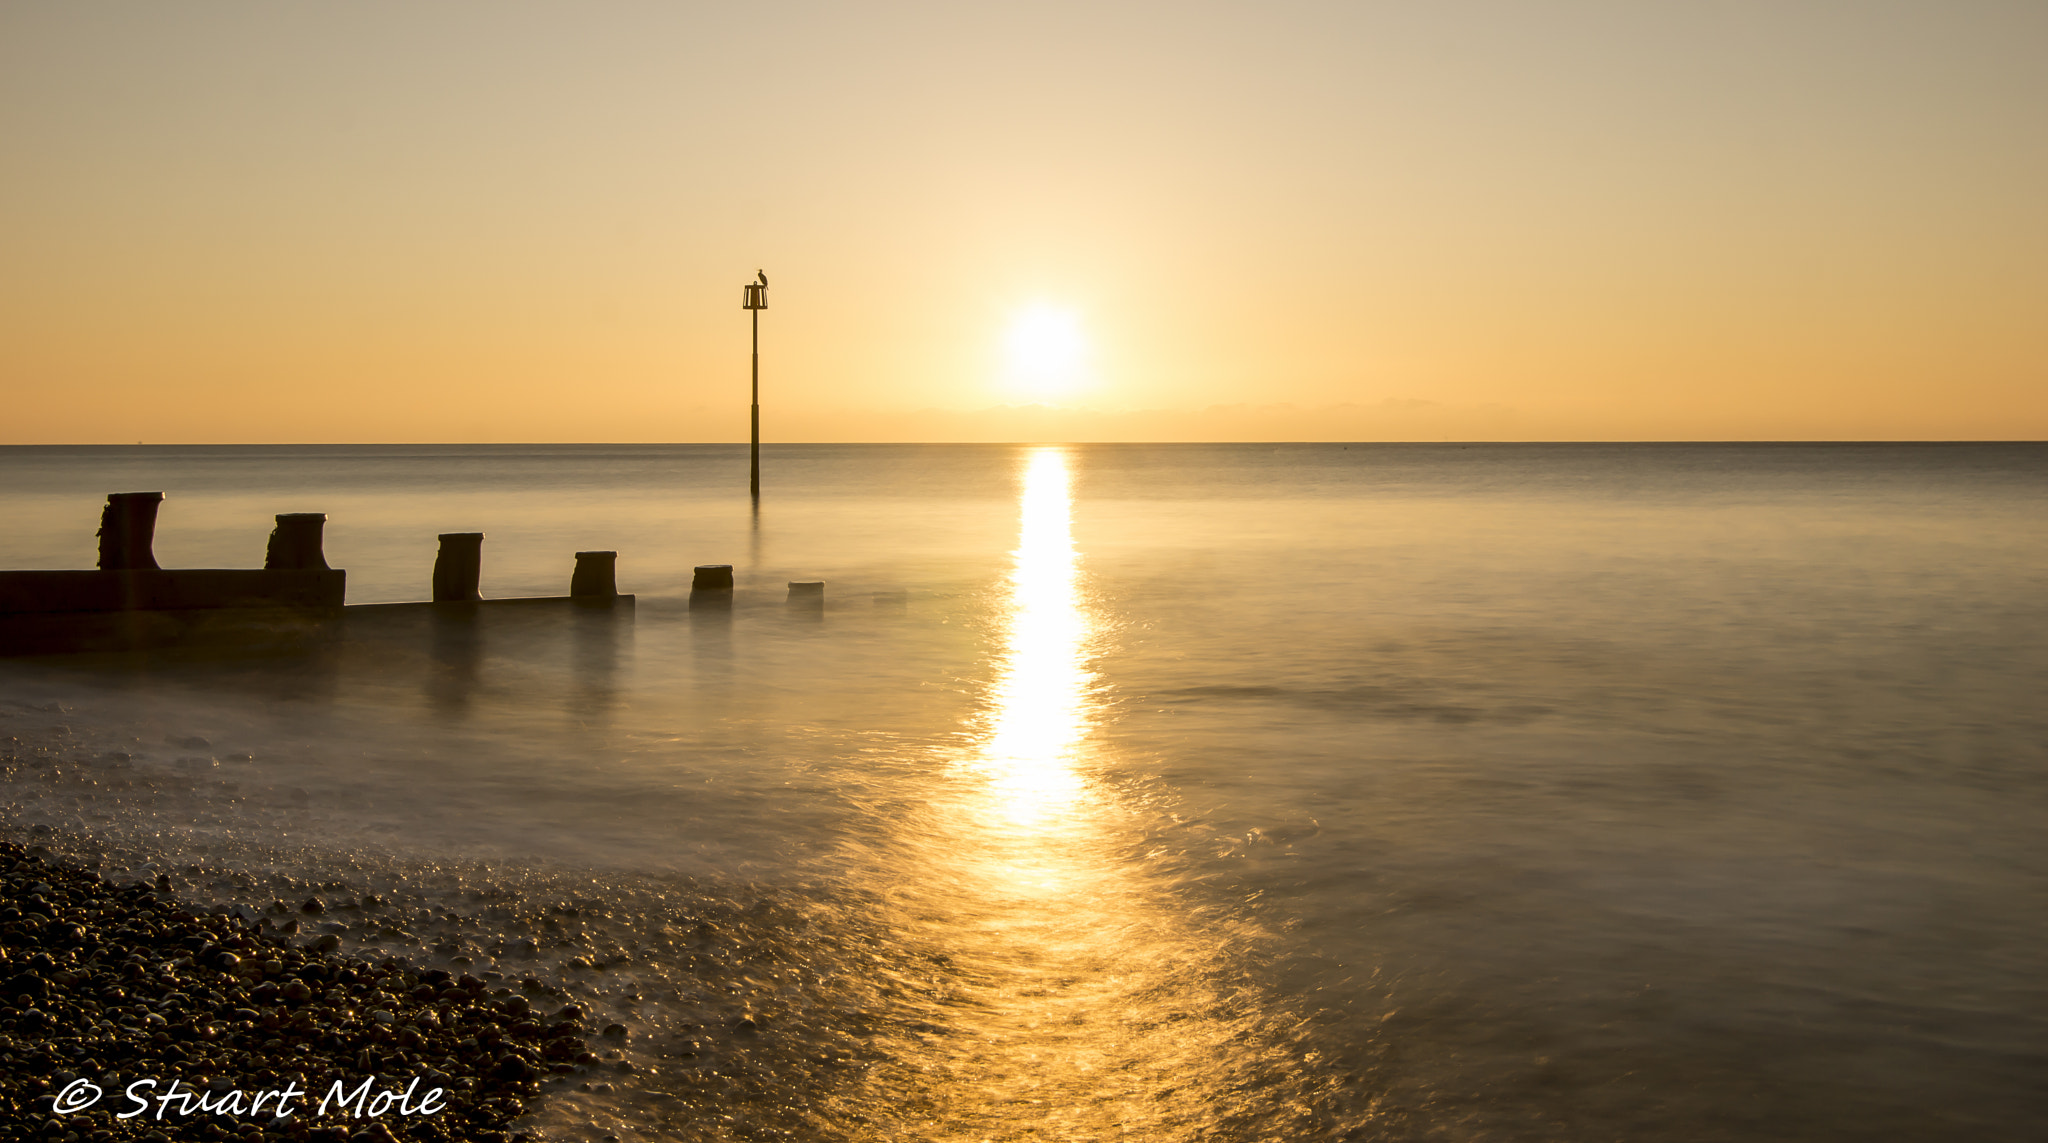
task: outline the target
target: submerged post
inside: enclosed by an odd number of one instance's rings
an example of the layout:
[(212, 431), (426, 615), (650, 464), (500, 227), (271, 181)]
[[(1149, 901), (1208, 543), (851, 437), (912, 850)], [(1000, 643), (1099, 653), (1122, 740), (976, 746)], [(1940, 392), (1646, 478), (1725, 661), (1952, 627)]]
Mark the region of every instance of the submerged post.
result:
[(752, 322), (751, 410), (750, 467), (750, 494), (757, 504), (760, 496), (760, 473), (759, 456), (760, 434), (759, 373), (759, 312), (767, 307), (766, 297), (767, 281), (763, 272), (757, 270), (757, 281), (745, 286), (743, 308), (750, 311)]
[(269, 539), (264, 566), (266, 570), (330, 570), (324, 557), (323, 536), (326, 517), (324, 513), (288, 513), (275, 516), (276, 526)]
[(159, 507), (165, 496), (162, 492), (109, 493), (98, 532), (99, 554), (98, 567), (102, 570), (154, 570), (160, 568), (153, 554), (153, 531)]
[(433, 602), (474, 602), (480, 600), (480, 547), (485, 534), (480, 533), (448, 533), (439, 535), (440, 546), (433, 572), (432, 596)]
[(583, 551), (575, 553), (576, 564), (572, 576), (569, 595), (573, 598), (608, 598), (616, 596), (616, 551)]

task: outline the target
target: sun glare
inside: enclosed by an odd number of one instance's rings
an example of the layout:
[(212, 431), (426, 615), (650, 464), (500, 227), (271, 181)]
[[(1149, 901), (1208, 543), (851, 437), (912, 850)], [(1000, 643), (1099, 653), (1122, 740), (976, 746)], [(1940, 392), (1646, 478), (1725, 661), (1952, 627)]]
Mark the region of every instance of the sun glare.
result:
[(1054, 397), (1078, 388), (1088, 380), (1088, 345), (1077, 315), (1071, 311), (1038, 304), (1020, 312), (1013, 319), (1005, 339), (1007, 384), (1013, 389), (1031, 397)]
[(1071, 535), (1069, 481), (1066, 453), (1054, 447), (1032, 451), (1023, 472), (1019, 542), (1011, 577), (1011, 608), (1001, 673), (994, 688), (995, 718), (984, 761), (1002, 809), (1015, 823), (1030, 824), (1055, 814), (1079, 795), (1081, 784), (1075, 769), (1075, 751), (1088, 729), (1090, 673), (1085, 662), (1091, 623), (1081, 604), (1077, 575), (1077, 555)]

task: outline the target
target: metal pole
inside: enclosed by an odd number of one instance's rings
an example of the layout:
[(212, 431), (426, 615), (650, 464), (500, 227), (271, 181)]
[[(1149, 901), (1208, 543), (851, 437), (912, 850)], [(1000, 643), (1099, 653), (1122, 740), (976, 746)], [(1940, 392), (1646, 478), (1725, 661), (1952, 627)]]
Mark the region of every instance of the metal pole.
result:
[(759, 372), (759, 310), (755, 308), (752, 312), (753, 339), (750, 472), (750, 494), (757, 502), (760, 495), (760, 461), (759, 457), (760, 437)]

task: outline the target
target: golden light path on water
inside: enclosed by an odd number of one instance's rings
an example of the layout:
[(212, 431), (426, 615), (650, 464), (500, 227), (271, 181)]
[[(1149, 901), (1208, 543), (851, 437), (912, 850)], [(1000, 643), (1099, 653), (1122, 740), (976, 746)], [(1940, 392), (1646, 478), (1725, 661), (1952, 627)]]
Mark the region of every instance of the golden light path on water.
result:
[(906, 893), (934, 941), (950, 949), (964, 993), (936, 1015), (948, 1031), (921, 1046), (923, 1077), (914, 1103), (930, 1109), (904, 1123), (921, 1137), (944, 1140), (1194, 1138), (1237, 1116), (1246, 1065), (1267, 1062), (1245, 1036), (1257, 1017), (1225, 1015), (1236, 1007), (1218, 988), (1238, 935), (1211, 929), (1199, 937), (1185, 910), (1137, 858), (1144, 829), (1103, 779), (1107, 766), (1090, 737), (1103, 703), (1090, 662), (1104, 634), (1085, 597), (1071, 526), (1068, 456), (1056, 447), (1027, 452), (1022, 465), (1018, 540), (1003, 601), (1001, 637), (987, 704), (972, 747), (954, 759), (952, 795), (938, 806), (922, 884)]
[(1088, 727), (1085, 707), (1093, 678), (1085, 659), (1091, 624), (1081, 605), (1071, 525), (1069, 481), (1064, 453), (1049, 448), (1028, 454), (1020, 499), (1019, 545), (1014, 553), (1001, 673), (994, 689), (993, 729), (978, 761), (987, 773), (989, 803), (1017, 829), (1045, 827), (1071, 808), (1082, 788), (1074, 755)]

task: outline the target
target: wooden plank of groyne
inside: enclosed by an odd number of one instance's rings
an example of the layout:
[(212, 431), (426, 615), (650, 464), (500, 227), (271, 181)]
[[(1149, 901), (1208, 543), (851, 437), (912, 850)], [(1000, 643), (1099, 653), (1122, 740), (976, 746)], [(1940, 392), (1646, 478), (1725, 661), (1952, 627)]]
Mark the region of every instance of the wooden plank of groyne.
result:
[(344, 603), (346, 572), (333, 569), (128, 569), (124, 570), (0, 571), (0, 615), (213, 609), (336, 609)]

